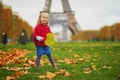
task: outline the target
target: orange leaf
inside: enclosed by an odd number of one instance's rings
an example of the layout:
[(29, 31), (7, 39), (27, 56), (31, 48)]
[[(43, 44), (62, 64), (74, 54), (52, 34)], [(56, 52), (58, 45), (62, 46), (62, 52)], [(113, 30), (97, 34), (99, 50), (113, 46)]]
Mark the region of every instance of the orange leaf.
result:
[(39, 78), (41, 79), (45, 79), (47, 77), (44, 75), (40, 75)]
[(6, 79), (7, 80), (15, 80), (15, 77), (11, 76), (7, 76)]

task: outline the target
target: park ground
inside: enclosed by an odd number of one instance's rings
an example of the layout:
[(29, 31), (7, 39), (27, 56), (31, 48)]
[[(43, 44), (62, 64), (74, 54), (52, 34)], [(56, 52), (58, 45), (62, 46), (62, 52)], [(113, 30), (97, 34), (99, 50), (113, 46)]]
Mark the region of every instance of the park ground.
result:
[(120, 42), (65, 42), (57, 43), (53, 46), (51, 48), (54, 59), (58, 68), (59, 69), (53, 69), (46, 56), (44, 54), (42, 57), (41, 62), (41, 66), (40, 68), (36, 68), (35, 64), (36, 54), (36, 48), (32, 42), (30, 42), (25, 45), (17, 44), (12, 44), (6, 45), (0, 44), (0, 80), (120, 80)]

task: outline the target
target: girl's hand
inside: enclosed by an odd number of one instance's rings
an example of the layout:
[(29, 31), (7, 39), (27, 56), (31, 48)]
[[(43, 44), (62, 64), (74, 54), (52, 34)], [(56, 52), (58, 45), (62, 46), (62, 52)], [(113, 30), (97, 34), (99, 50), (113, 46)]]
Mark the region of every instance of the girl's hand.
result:
[(40, 36), (36, 36), (36, 39), (39, 41), (43, 41), (44, 39), (44, 38)]

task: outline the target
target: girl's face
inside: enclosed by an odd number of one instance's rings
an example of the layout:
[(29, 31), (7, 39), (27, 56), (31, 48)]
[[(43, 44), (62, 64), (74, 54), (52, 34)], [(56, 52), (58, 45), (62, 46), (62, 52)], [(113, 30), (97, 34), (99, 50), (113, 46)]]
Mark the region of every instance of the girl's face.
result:
[(42, 21), (39, 21), (43, 24), (47, 24), (48, 22), (48, 13), (42, 13), (41, 16), (40, 20)]

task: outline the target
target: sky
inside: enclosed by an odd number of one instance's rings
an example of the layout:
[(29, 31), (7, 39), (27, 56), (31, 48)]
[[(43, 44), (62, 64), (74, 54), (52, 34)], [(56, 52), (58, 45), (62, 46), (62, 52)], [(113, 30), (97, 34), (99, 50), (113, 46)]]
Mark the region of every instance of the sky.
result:
[[(107, 25), (109, 26), (110, 24), (110, 26), (114, 24), (115, 23), (120, 22), (120, 0), (69, 0), (70, 5), (73, 12), (74, 10), (75, 14), (75, 17), (78, 23), (82, 30), (97, 30), (102, 29), (100, 28)], [(39, 15), (39, 12), (43, 10), (44, 6), (46, 0), (2, 0), (3, 4), (11, 6), (13, 11), (18, 12), (18, 14), (21, 18), (25, 20), (34, 28), (36, 25), (37, 20)], [(52, 0), (51, 12), (62, 12), (63, 10), (61, 2), (61, 0)]]

